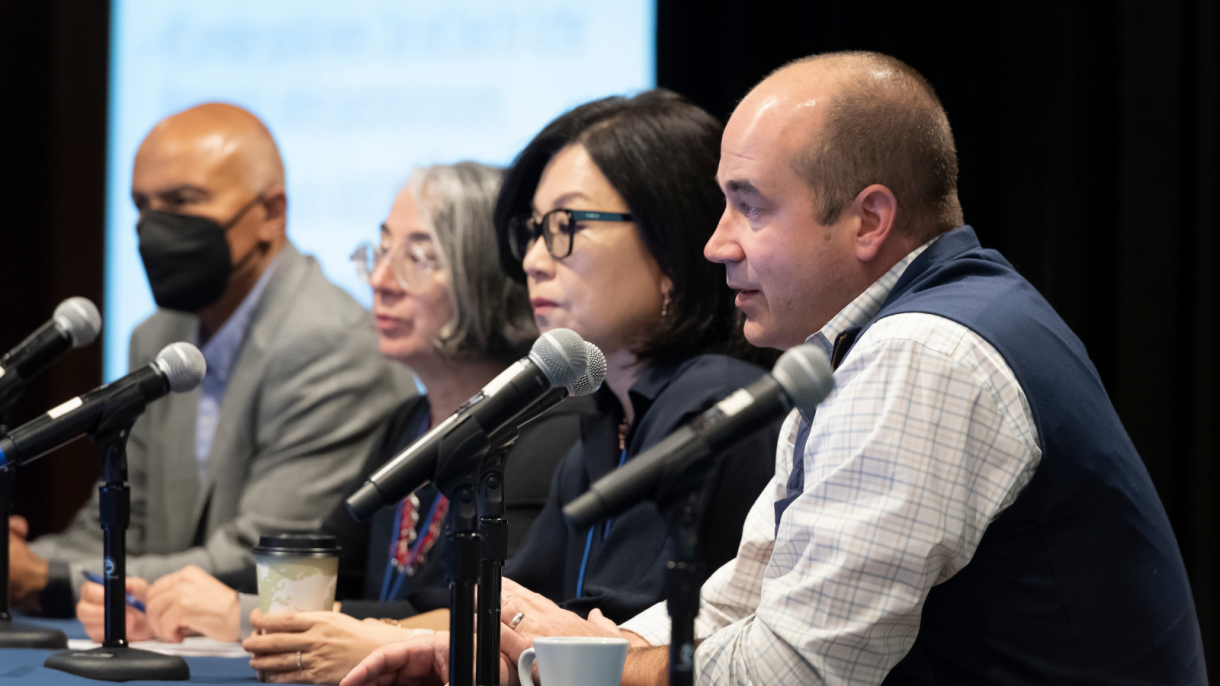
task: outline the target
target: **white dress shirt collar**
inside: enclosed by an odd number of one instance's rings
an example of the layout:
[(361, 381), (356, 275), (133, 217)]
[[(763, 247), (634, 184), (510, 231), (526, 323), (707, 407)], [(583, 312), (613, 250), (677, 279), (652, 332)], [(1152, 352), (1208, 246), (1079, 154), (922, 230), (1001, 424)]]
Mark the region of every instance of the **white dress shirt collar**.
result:
[(940, 236), (937, 236), (915, 249), (903, 258), (837, 314), (824, 326), (805, 340), (806, 344), (819, 346), (830, 359), (837, 337), (846, 330), (863, 325), (876, 316), (894, 286), (910, 264)]

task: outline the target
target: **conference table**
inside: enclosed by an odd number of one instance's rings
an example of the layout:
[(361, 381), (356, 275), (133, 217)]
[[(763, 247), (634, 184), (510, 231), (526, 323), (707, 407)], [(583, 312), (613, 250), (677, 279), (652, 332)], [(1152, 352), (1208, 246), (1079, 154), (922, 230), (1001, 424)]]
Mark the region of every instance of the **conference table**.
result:
[[(0, 686), (23, 684), (37, 684), (41, 686), (78, 686), (104, 683), (45, 668), (43, 664), (48, 656), (59, 651), (27, 649), (0, 649)], [(182, 683), (216, 685), (249, 684), (259, 683), (256, 674), (249, 664), (248, 658), (216, 657), (188, 657), (185, 658), (192, 676), (188, 682), (129, 681), (123, 683), (135, 685), (159, 683)], [(77, 619), (47, 619), (21, 616), (19, 621), (58, 629), (66, 634), (69, 639), (88, 639), (83, 626)]]

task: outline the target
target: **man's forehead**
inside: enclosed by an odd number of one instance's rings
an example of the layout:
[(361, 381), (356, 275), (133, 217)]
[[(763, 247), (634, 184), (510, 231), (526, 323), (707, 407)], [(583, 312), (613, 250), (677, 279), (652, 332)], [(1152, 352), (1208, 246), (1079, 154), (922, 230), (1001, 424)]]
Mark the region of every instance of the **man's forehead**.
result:
[(755, 185), (760, 177), (768, 175), (778, 164), (786, 167), (794, 152), (804, 147), (808, 139), (807, 126), (801, 127), (792, 121), (793, 103), (774, 97), (747, 111), (738, 108), (726, 129), (722, 141), (722, 152), (717, 179), (727, 191), (746, 192), (757, 192)]
[(769, 77), (759, 84), (744, 98), (735, 111), (730, 121), (740, 116), (749, 133), (763, 126), (783, 129), (796, 126), (807, 128), (818, 123), (832, 95), (842, 88), (842, 77), (836, 72), (813, 64), (791, 66)]

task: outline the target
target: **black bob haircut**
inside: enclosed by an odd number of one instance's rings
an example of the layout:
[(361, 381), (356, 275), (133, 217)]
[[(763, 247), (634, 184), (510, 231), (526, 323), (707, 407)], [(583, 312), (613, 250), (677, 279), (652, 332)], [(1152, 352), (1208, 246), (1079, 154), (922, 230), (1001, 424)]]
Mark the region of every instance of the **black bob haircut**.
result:
[(525, 282), (525, 273), (510, 249), (509, 224), (512, 219), (533, 214), (532, 200), (545, 167), (560, 150), (579, 142), (627, 205), (646, 247), (673, 284), (669, 312), (655, 333), (634, 351), (639, 359), (677, 360), (708, 352), (724, 353), (768, 365), (775, 357), (746, 343), (742, 330), (743, 317), (734, 305), (734, 292), (727, 287), (724, 267), (704, 259), (703, 249), (716, 227), (724, 208), (724, 197), (715, 180), (723, 125), (711, 115), (672, 91), (653, 89), (631, 97), (607, 97), (578, 106), (552, 121), (526, 146), (506, 172), (493, 218), (503, 267), (513, 279)]

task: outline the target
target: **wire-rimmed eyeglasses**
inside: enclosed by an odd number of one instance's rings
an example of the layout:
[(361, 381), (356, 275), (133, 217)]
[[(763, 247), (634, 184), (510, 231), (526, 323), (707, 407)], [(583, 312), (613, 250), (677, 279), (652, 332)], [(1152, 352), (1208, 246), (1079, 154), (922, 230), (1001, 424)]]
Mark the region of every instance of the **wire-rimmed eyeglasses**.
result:
[(364, 282), (371, 285), (373, 274), (382, 261), (389, 257), (391, 270), (400, 286), (409, 291), (418, 292), (426, 288), (429, 283), (428, 278), (442, 267), (434, 253), (431, 241), (408, 240), (396, 246), (387, 247), (366, 242), (360, 244), (350, 257), (359, 275)]

